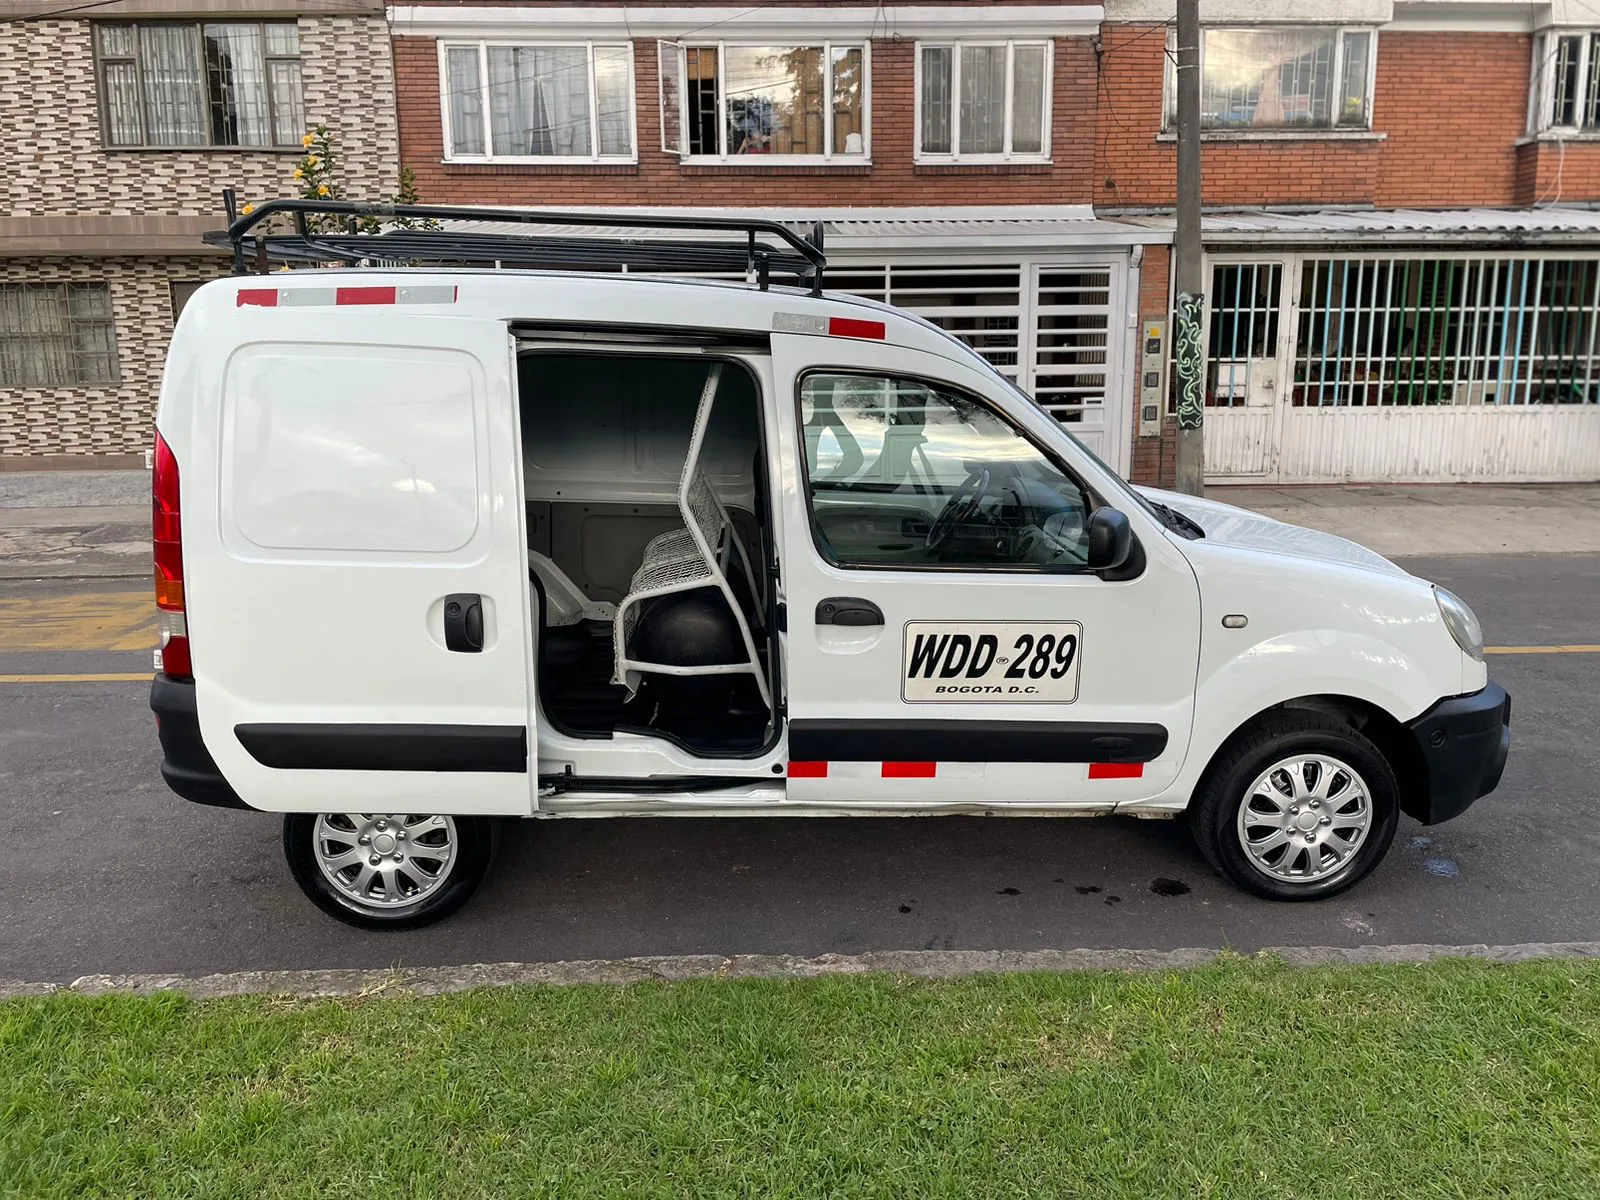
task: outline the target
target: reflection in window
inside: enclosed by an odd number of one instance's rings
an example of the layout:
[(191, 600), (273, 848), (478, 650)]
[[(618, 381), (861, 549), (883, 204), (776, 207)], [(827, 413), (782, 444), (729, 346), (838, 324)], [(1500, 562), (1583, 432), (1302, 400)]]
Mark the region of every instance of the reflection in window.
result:
[(817, 158), (864, 157), (867, 151), (865, 57), (864, 46), (823, 44), (810, 46), (663, 46), (662, 93), (664, 149), (693, 156), (734, 157), (761, 155)]
[(964, 565), (1075, 568), (1086, 562), (1085, 522), (1088, 504), (1083, 489), (1015, 428), (978, 400), (922, 382), (862, 374), (816, 373), (803, 379), (800, 401), (806, 468), (818, 547), (825, 557), (841, 565), (882, 566)]
[(446, 45), (444, 59), (449, 158), (564, 159), (590, 161), (633, 160), (632, 55), (628, 45), (469, 45)]
[[(1369, 66), (1373, 35), (1370, 30), (1323, 27), (1297, 27), (1269, 29), (1205, 28), (1202, 40), (1201, 127), (1216, 130), (1364, 127), (1369, 125), (1372, 87)], [(1168, 122), (1175, 120), (1176, 96), (1172, 59), (1168, 57)]]

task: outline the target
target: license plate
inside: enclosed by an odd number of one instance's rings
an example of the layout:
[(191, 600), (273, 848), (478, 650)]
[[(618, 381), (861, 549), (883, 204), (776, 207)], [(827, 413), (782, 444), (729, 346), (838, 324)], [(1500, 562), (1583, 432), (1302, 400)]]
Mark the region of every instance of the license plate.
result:
[(904, 633), (902, 700), (909, 702), (1073, 703), (1078, 695), (1083, 630), (1080, 622), (907, 622)]

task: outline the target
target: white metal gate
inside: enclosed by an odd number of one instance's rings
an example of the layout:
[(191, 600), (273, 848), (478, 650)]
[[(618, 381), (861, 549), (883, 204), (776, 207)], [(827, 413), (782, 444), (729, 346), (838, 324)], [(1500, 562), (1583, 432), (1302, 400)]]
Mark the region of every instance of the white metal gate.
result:
[(1053, 256), (1047, 259), (1001, 262), (955, 258), (887, 262), (835, 261), (827, 272), (828, 288), (881, 300), (921, 316), (968, 343), (1116, 470), (1127, 473), (1131, 436), (1124, 358), (1124, 311), (1128, 269), (1124, 258)]
[(1538, 482), (1600, 479), (1600, 256), (1458, 253), (1450, 256), (1302, 255), (1213, 262), (1207, 310), (1206, 469), (1208, 480), (1296, 483), (1470, 481)]

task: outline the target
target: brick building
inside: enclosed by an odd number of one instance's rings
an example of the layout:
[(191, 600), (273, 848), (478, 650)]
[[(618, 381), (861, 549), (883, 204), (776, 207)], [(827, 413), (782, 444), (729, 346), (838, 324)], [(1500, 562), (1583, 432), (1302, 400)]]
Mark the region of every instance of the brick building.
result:
[(174, 316), (193, 285), (227, 272), (227, 261), (201, 244), (200, 233), (222, 226), (221, 189), (234, 185), (242, 200), (292, 193), (305, 130), (322, 121), (330, 127), (345, 161), (343, 183), (356, 195), (392, 194), (398, 168), (390, 43), (382, 6), (359, 0), (130, 0), (86, 6), (0, 0), (0, 105), (8, 113), (0, 143), (0, 404), (0, 467), (49, 463), (142, 464), (150, 442), (155, 393)]
[[(428, 199), (525, 205), (742, 207), (797, 220), (827, 216), (834, 285), (893, 300), (962, 335), (1119, 469), (1141, 479), (1169, 479), (1172, 461), (1165, 364), (1174, 168), (1171, 0), (1108, 0), (1107, 4), (695, 5), (426, 4), (392, 8), (402, 155)], [(1202, 57), (1208, 259), (1208, 475), (1215, 480), (1600, 478), (1600, 370), (1594, 360), (1600, 289), (1600, 115), (1600, 16), (1587, 4), (1467, 0), (1206, 0)]]
[[(1142, 481), (1171, 477), (1166, 340), (1174, 171), (1171, 0), (1107, 0), (1106, 4), (973, 2), (884, 3), (423, 3), (352, 15), (346, 2), (297, 21), (306, 120), (335, 124), (365, 193), (388, 191), (398, 162), (414, 169), (423, 200), (556, 207), (733, 207), (827, 227), (831, 285), (891, 300), (966, 338), (1117, 468)], [(1208, 476), (1215, 480), (1600, 479), (1600, 9), (1583, 0), (1202, 0), (1206, 200)], [(170, 306), (161, 289), (218, 267), (188, 254), (194, 230), (212, 224), (218, 188), (286, 192), (289, 160), (276, 151), (112, 149), (130, 35), (96, 32), (190, 0), (120, 0), (83, 16), (5, 25), (0, 50), (0, 94), (39, 118), (9, 125), (17, 171), (0, 228), (4, 287), (49, 285), (51, 302), (92, 312), (101, 300), (56, 283), (112, 281), (119, 365), (115, 381), (49, 387), (0, 378), (0, 454), (105, 452), (141, 448)], [(28, 341), (0, 307), (0, 350)], [(40, 98), (62, 79), (54, 53), (66, 56), (66, 106)]]

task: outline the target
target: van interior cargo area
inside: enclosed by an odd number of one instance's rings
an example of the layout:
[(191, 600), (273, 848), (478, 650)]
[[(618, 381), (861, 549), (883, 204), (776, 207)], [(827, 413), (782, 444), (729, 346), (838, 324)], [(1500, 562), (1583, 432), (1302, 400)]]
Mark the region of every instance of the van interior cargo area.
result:
[(629, 732), (663, 737), (700, 756), (723, 757), (756, 754), (773, 735), (772, 561), (756, 382), (744, 365), (710, 355), (591, 349), (525, 348), (518, 359), (528, 544), (537, 626), (538, 690), (544, 717), (570, 736), (600, 739)]

